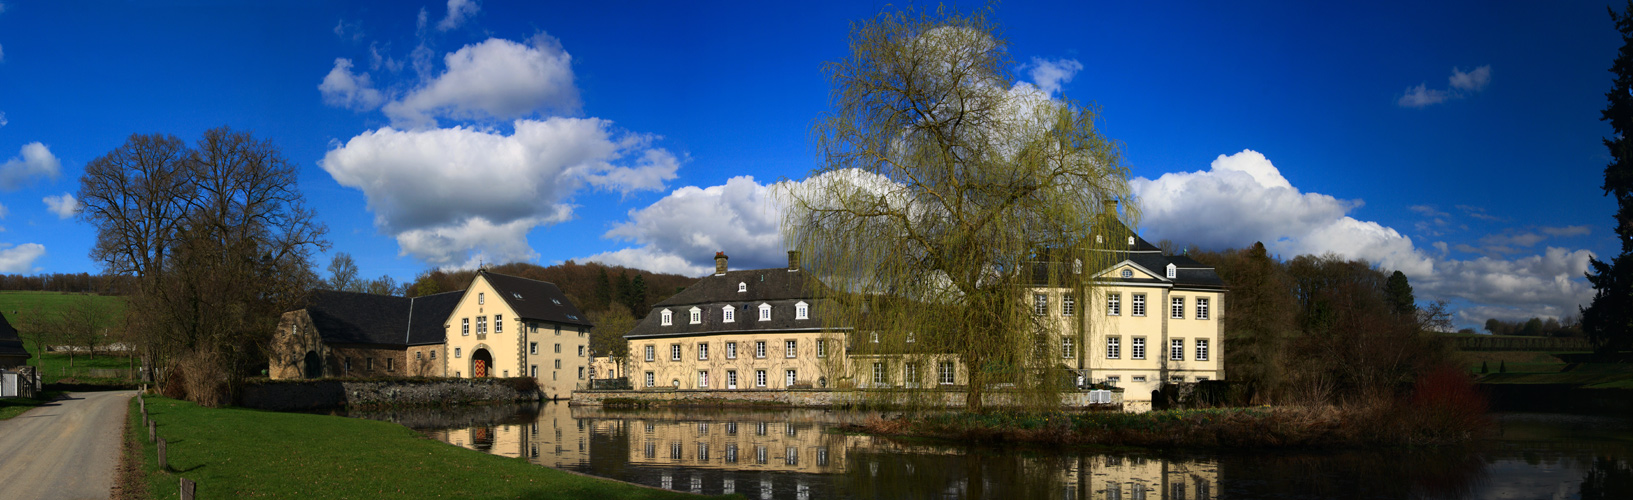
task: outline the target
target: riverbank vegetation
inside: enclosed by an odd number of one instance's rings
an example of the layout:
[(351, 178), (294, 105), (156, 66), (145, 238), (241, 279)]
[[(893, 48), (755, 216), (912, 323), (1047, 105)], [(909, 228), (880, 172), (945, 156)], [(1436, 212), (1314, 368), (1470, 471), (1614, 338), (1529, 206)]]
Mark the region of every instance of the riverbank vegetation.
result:
[(1277, 406), (1159, 410), (1145, 413), (1117, 412), (1057, 413), (938, 413), (890, 419), (876, 419), (844, 428), (848, 430), (882, 435), (938, 438), (982, 442), (1016, 442), (1053, 445), (1086, 445), (1201, 448), (1354, 448), (1438, 446), (1463, 444), (1483, 436), (1489, 427), (1484, 400), (1474, 389), (1470, 376), (1459, 369), (1442, 369), (1422, 376), (1405, 398), (1361, 400), (1333, 405)]
[(146, 402), (150, 417), (158, 423), (158, 434), (167, 440), (168, 468), (159, 469), (156, 445), (148, 442), (137, 401), (132, 399), (126, 439), (139, 448), (135, 468), (144, 479), (147, 499), (176, 498), (180, 477), (196, 482), (198, 498), (272, 497), (277, 498), (614, 498), (697, 498), (701, 497), (564, 472), (517, 459), (501, 457), (445, 444), (394, 423), (320, 415), (269, 412), (232, 408), (206, 408), (184, 401), (149, 395)]

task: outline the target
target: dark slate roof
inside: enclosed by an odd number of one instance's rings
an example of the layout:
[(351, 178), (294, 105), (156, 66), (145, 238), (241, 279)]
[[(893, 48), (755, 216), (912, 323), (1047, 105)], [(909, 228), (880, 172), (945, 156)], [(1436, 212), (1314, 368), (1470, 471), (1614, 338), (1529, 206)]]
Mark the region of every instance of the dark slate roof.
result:
[[(819, 302), (812, 290), (823, 290), (821, 283), (802, 270), (791, 271), (786, 268), (729, 271), (722, 275), (707, 275), (677, 294), (657, 304), (625, 337), (636, 338), (707, 334), (813, 330), (823, 329), (824, 323)], [(809, 319), (795, 320), (796, 303), (802, 301), (808, 304)], [(772, 320), (760, 322), (758, 308), (761, 303), (772, 305)], [(693, 306), (702, 310), (702, 321), (698, 324), (690, 324), (690, 310)], [(724, 308), (727, 304), (735, 307), (734, 322), (724, 323)], [(673, 314), (673, 325), (661, 325), (661, 312), (668, 308)], [(738, 292), (738, 284), (747, 284), (747, 291)]]
[(443, 324), (462, 296), (464, 291), (449, 292), (414, 298), (410, 298), (362, 293), (321, 290), (313, 292), (312, 303), (307, 310), (321, 338), (327, 343), (372, 344), (399, 346), (432, 344), (444, 342)]
[(524, 278), (497, 274), (480, 271), (490, 284), (520, 318), (594, 327), (585, 316), (565, 295), (557, 286), (551, 283)]
[[(1113, 254), (1111, 261), (1118, 265), (1124, 262), (1129, 262), (1145, 269), (1154, 275), (1156, 279), (1135, 278), (1127, 279), (1116, 276), (1107, 277), (1107, 281), (1126, 283), (1153, 284), (1167, 284), (1182, 288), (1223, 289), (1225, 284), (1213, 268), (1184, 255), (1172, 256), (1163, 255), (1161, 249), (1145, 240), (1120, 222), (1115, 222), (1109, 240), (1096, 245), (1094, 252), (1109, 252)], [(1033, 284), (1045, 283), (1048, 269), (1056, 269), (1058, 273), (1071, 268), (1065, 265), (1048, 266), (1038, 262), (1033, 269)], [(1170, 263), (1176, 266), (1176, 278), (1166, 279), (1166, 268)], [(1133, 236), (1135, 240), (1133, 246), (1127, 243), (1128, 236)]]
[(19, 336), (17, 331), (5, 318), (3, 313), (0, 313), (0, 356), (15, 356), (30, 357), (30, 356)]

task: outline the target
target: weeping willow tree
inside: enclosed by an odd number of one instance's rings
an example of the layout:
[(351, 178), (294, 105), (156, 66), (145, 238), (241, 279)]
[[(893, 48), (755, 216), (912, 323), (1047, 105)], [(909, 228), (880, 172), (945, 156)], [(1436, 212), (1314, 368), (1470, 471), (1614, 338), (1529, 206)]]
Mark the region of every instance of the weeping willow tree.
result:
[[(803, 183), (786, 183), (785, 240), (806, 255), (806, 268), (827, 282), (822, 314), (835, 331), (848, 329), (847, 355), (828, 358), (839, 387), (891, 387), (892, 403), (938, 404), (946, 388), (963, 389), (967, 409), (981, 410), (984, 393), (1000, 389), (1007, 404), (1032, 407), (1057, 406), (1064, 383), (1060, 337), (1078, 334), (1083, 325), (1058, 315), (1062, 294), (1076, 294), (1080, 309), (1089, 293), (1091, 271), (1105, 268), (1116, 254), (1092, 251), (1092, 236), (1117, 230), (1114, 200), (1129, 198), (1128, 174), (1120, 159), (1119, 145), (1097, 133), (1094, 110), (1012, 78), (1006, 44), (986, 14), (963, 15), (945, 11), (886, 13), (853, 26), (849, 56), (825, 67), (832, 84), (832, 109), (820, 118), (813, 131), (824, 165)], [(1045, 293), (1047, 314), (1037, 314), (1036, 293)]]

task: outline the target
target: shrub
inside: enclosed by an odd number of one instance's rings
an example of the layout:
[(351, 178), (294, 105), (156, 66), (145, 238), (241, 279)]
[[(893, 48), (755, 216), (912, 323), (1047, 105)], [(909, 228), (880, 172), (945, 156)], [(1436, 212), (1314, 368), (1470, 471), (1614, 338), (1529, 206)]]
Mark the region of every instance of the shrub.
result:
[(539, 391), (539, 386), (536, 379), (530, 377), (513, 377), (504, 380), (507, 384), (519, 393), (531, 393)]

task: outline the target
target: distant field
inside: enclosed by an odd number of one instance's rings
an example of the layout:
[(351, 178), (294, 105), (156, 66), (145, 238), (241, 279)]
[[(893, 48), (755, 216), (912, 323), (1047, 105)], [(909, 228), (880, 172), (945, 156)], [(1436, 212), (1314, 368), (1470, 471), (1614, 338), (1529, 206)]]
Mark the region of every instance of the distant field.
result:
[(15, 326), (26, 322), (34, 314), (48, 315), (56, 313), (76, 301), (83, 300), (103, 301), (111, 304), (112, 312), (117, 316), (124, 314), (126, 303), (123, 297), (54, 292), (16, 291), (0, 291), (0, 312), (4, 313), (7, 320)]
[(41, 367), (41, 375), (45, 383), (54, 383), (63, 378), (73, 378), (82, 382), (93, 382), (107, 377), (92, 377), (89, 369), (128, 369), (132, 363), (123, 355), (97, 354), (94, 359), (82, 353), (74, 355), (70, 369), (70, 357), (64, 353), (48, 353), (36, 352), (35, 335), (27, 326), (34, 316), (51, 316), (78, 301), (86, 300), (106, 302), (115, 318), (123, 317), (126, 304), (124, 297), (54, 292), (14, 291), (0, 291), (0, 310), (14, 327), (18, 328), (20, 337), (32, 355), (27, 364)]

